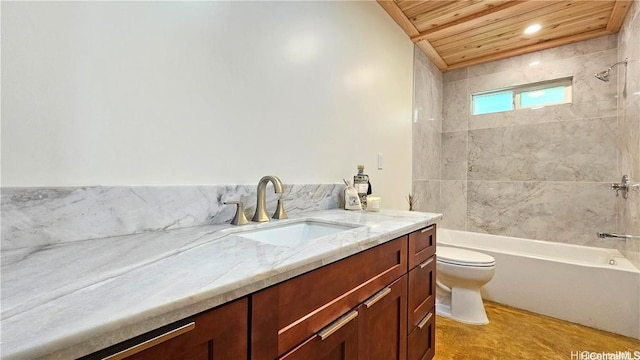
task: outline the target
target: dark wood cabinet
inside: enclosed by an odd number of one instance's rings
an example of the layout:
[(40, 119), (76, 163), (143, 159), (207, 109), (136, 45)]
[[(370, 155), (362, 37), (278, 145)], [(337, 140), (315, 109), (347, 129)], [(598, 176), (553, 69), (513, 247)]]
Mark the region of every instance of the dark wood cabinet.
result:
[(436, 265), (436, 226), (432, 225), (424, 229), (409, 234), (408, 309), (408, 360), (431, 360), (435, 354), (435, 317)]
[(248, 358), (248, 299), (245, 297), (195, 316), (175, 324), (169, 325), (82, 358), (81, 360), (98, 359), (114, 360), (118, 359), (135, 360), (182, 360), (186, 359), (193, 360), (235, 360)]
[(251, 295), (252, 306), (251, 325), (252, 360), (272, 360), (288, 352), (309, 339), (335, 320), (355, 309), (364, 301), (405, 274), (407, 266), (407, 235), (286, 281)]
[(409, 234), (409, 248), (408, 257), (409, 269), (412, 269), (435, 254), (436, 246), (436, 226), (435, 224)]
[(409, 335), (408, 340), (408, 360), (431, 360), (435, 354), (435, 312), (434, 314), (435, 308), (433, 308), (418, 324)]
[(80, 359), (171, 360), (175, 359), (204, 360), (250, 360), (348, 360), (431, 360), (435, 351), (435, 224), (428, 227), (327, 265), (185, 320), (164, 327)]
[(413, 329), (435, 305), (435, 267), (436, 263), (434, 255), (409, 271), (408, 277), (409, 285), (408, 297), (409, 317), (409, 332)]
[[(256, 293), (251, 296), (252, 305), (251, 322), (251, 360), (292, 359), (348, 359), (383, 360), (430, 359), (434, 356), (435, 322), (435, 255), (436, 229), (433, 225), (373, 248)], [(320, 334), (340, 323), (340, 330), (336, 331), (332, 340), (321, 340)], [(356, 314), (348, 323), (341, 323), (341, 318)], [(352, 330), (357, 332), (355, 339)]]
[(206, 312), (195, 317), (193, 322), (195, 326), (193, 330), (184, 334), (126, 358), (128, 360), (146, 360), (150, 359), (159, 360), (199, 359), (206, 360), (214, 359), (218, 360), (247, 359), (248, 307), (247, 297)]
[(399, 279), (365, 301), (358, 309), (359, 313), (359, 359), (376, 360), (397, 360), (406, 359), (407, 347), (407, 274)]
[(279, 358), (281, 360), (307, 360), (311, 359), (326, 360), (354, 360), (358, 359), (358, 343), (359, 315), (358, 311), (353, 310), (333, 322), (299, 346)]

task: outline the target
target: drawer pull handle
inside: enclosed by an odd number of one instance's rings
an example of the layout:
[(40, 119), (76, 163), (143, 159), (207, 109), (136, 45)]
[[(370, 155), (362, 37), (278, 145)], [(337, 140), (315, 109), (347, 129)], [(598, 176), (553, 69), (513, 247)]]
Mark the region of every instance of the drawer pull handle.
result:
[(358, 316), (358, 310), (353, 310), (335, 321), (320, 331), (319, 330), (318, 335), (323, 341), (327, 338), (354, 319)]
[(421, 230), (421, 231), (419, 232), (424, 233), (431, 230), (433, 227), (433, 226), (433, 225), (426, 228)]
[(419, 266), (422, 270), (424, 268), (432, 262), (433, 262), (433, 257), (430, 258), (420, 264)]
[(386, 288), (382, 290), (374, 295), (363, 304), (368, 308), (369, 308), (379, 301), (387, 295), (392, 292), (391, 288), (387, 287)]
[(430, 312), (423, 318), (417, 326), (420, 329), (422, 329), (431, 318), (433, 314)]
[(103, 360), (120, 360), (138, 353), (161, 343), (169, 340), (192, 330), (195, 329), (195, 321), (190, 323), (153, 338), (141, 343), (133, 346), (110, 356), (103, 358)]

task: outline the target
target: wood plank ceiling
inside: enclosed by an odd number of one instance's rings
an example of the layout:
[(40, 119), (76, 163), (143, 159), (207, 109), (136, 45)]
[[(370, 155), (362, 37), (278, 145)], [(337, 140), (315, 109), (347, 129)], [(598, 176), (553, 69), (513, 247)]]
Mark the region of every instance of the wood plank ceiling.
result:
[[(536, 51), (618, 32), (633, 0), (586, 0), (568, 1), (530, 0), (526, 1), (510, 0), (468, 0), (462, 1), (436, 0), (411, 1), (407, 0), (376, 0), (407, 34), (442, 71), (450, 70)], [(526, 27), (537, 23), (542, 27), (538, 32), (528, 35), (523, 32)]]

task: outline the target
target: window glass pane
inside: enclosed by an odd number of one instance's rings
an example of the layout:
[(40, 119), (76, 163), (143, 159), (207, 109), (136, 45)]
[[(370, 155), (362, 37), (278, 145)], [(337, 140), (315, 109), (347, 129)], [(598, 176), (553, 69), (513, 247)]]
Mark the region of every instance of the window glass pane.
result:
[(520, 97), (520, 107), (527, 107), (542, 106), (548, 104), (565, 103), (565, 86), (558, 86), (556, 87), (548, 88), (529, 91), (525, 91), (521, 92)]
[(486, 94), (473, 95), (473, 115), (492, 113), (513, 110), (513, 91), (507, 91), (497, 92)]

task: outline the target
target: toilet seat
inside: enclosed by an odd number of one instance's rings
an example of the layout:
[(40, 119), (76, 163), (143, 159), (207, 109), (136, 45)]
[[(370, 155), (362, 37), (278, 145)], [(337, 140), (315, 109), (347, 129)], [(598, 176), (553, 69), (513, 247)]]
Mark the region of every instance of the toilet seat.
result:
[(495, 266), (495, 260), (492, 256), (474, 251), (467, 250), (453, 247), (443, 246), (438, 246), (436, 250), (437, 262), (439, 262), (453, 265), (475, 267), (488, 267)]

